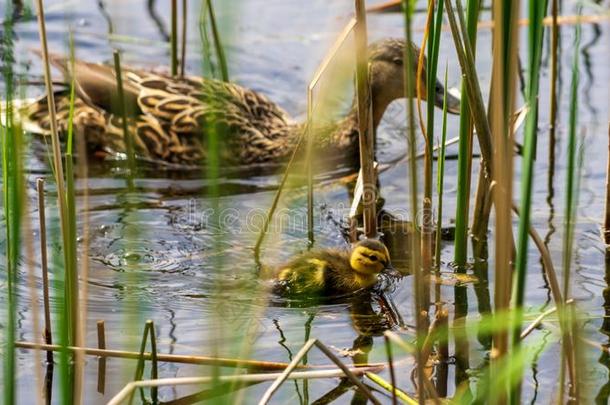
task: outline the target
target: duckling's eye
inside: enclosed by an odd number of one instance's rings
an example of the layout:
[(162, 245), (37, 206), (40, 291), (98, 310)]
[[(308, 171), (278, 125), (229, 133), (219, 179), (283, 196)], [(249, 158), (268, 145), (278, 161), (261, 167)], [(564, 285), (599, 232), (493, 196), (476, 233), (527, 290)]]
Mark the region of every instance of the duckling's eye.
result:
[(398, 58), (394, 58), (392, 62), (396, 65), (398, 66), (402, 66), (403, 64), (403, 63), (402, 59)]
[(369, 256), (369, 259), (374, 262), (375, 262), (379, 259), (378, 258), (376, 255), (373, 255)]

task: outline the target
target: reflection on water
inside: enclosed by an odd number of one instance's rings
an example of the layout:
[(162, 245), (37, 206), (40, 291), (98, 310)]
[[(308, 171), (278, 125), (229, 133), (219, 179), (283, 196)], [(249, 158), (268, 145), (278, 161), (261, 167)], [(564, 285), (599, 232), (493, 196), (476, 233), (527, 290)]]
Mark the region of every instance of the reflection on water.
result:
[[(188, 171), (143, 164), (134, 185), (136, 194), (126, 197), (125, 162), (91, 160), (88, 183), (77, 181), (80, 218), (86, 213), (90, 220), (88, 322), (87, 346), (96, 347), (96, 321), (105, 319), (108, 348), (135, 351), (144, 320), (149, 317), (157, 324), (159, 353), (210, 355), (214, 346), (223, 355), (235, 355), (234, 348), (241, 346), (253, 321), (258, 331), (251, 343), (249, 358), (288, 362), (309, 337), (318, 337), (353, 363), (385, 361), (384, 341), (379, 335), (388, 328), (398, 331), (413, 325), (412, 277), (404, 277), (385, 298), (370, 294), (358, 300), (312, 306), (286, 305), (262, 305), (251, 296), (260, 289), (252, 248), (257, 238), (257, 213), (266, 212), (278, 183), (278, 167), (259, 166), (222, 171), (216, 200), (207, 197), (213, 188), (200, 169)], [(351, 9), (352, 2), (315, 0), (305, 5), (293, 1), (241, 0), (238, 7), (219, 7), (219, 23), (231, 26), (227, 36), (232, 79), (261, 92), (299, 118), (305, 112), (305, 85)], [(608, 34), (608, 25), (590, 25), (583, 32), (583, 81), (580, 114), (588, 133), (580, 219), (576, 230), (578, 267), (573, 293), (582, 310), (592, 318), (582, 334), (610, 349), (610, 265), (602, 257), (604, 248), (597, 236), (603, 204), (606, 128), (597, 121), (608, 114), (606, 85), (609, 81), (604, 39)], [(77, 57), (92, 61), (110, 61), (111, 48), (121, 47), (128, 63), (146, 67), (168, 66), (168, 49), (143, 40), (167, 40), (170, 3), (141, 0), (122, 2), (90, 0), (74, 8), (70, 2), (49, 1), (48, 26), (52, 50), (63, 51), (69, 26), (76, 28)], [(562, 49), (563, 43), (571, 43), (572, 27), (561, 27), (557, 124), (547, 138), (549, 80), (541, 81), (540, 133), (536, 166), (533, 225), (545, 230), (545, 244), (555, 258), (561, 256), (560, 216), (563, 193), (567, 98), (562, 84), (571, 72), (561, 66), (572, 58), (573, 49)], [(453, 328), (490, 313), (493, 294), (493, 251), (489, 251), (490, 261), (476, 261), (465, 271), (478, 282), (459, 285), (435, 284), (433, 305), (449, 310)], [(434, 377), (439, 394), (454, 395), (458, 390), (468, 397), (487, 363), (490, 338), (478, 330), (469, 330), (469, 339), (457, 338), (451, 346), (451, 358), (439, 364)], [(264, 246), (261, 258), (265, 265), (276, 265), (307, 249), (303, 179), (299, 168), (283, 202), (284, 210)], [(346, 248), (343, 229), (350, 191), (337, 180), (350, 173), (350, 168), (341, 167), (320, 177), (316, 190), (316, 246)], [(303, 403), (365, 400), (347, 380), (297, 381), (286, 383), (277, 394), (278, 400)], [(552, 397), (557, 368), (556, 343), (541, 330), (542, 341), (524, 385), (524, 401), (546, 403)], [(106, 382), (98, 387), (98, 362), (89, 357), (86, 367), (85, 402), (104, 403), (132, 378), (135, 363), (117, 358), (106, 361)], [(406, 152), (401, 104), (394, 104), (379, 129), (379, 160), (387, 161)], [(385, 211), (401, 219), (407, 200), (404, 165), (395, 165), (380, 176)], [(20, 71), (33, 79), (40, 77), (40, 60), (25, 51), (39, 44), (35, 21), (26, 18), (15, 26)], [(551, 305), (550, 291), (536, 252), (532, 249), (529, 262), (527, 302), (534, 311)], [(398, 220), (397, 226), (383, 230), (395, 267), (408, 274), (409, 224)], [(225, 391), (194, 387), (167, 387), (159, 391), (163, 399), (185, 404), (215, 398), (221, 402)], [(610, 390), (610, 356), (602, 350), (590, 366), (596, 402), (606, 404)], [(396, 14), (370, 15), (371, 39), (402, 35), (402, 18)], [(20, 371), (19, 396), (26, 402), (34, 396), (31, 352), (19, 352)], [(19, 339), (32, 340), (30, 298), (25, 288), (19, 290)], [(456, 161), (447, 160), (444, 226), (455, 211)], [(451, 86), (459, 82), (459, 70), (448, 32), (441, 42), (441, 61), (448, 61)], [(159, 375), (169, 377), (209, 374), (211, 369), (163, 363)], [(30, 183), (34, 176), (50, 176), (44, 153), (32, 153), (27, 160)], [(396, 369), (400, 387), (409, 393), (416, 390), (407, 377), (413, 364), (402, 364)], [(188, 67), (193, 74), (200, 70), (197, 41), (189, 42)], [(58, 377), (47, 367), (47, 402), (58, 397)], [(489, 76), (490, 52), (480, 52), (479, 70), (485, 79)], [(248, 402), (260, 397), (267, 385), (255, 384), (246, 388)], [(52, 302), (55, 314), (58, 309), (58, 273), (52, 274)], [(309, 364), (327, 364), (328, 360), (314, 350), (306, 357)], [(489, 50), (491, 36), (483, 32), (477, 46)], [(445, 263), (452, 257), (452, 242), (442, 245)], [(197, 11), (188, 17), (194, 33), (196, 29)], [(457, 118), (450, 116), (449, 129), (457, 128)], [(223, 214), (205, 215), (217, 205)], [(426, 18), (419, 12), (415, 22), (421, 26)], [(118, 36), (132, 36), (131, 41), (118, 42)], [(48, 233), (57, 233), (57, 222), (52, 223)], [(561, 6), (567, 14), (572, 6), (567, 3)], [(88, 194), (88, 207), (83, 205), (85, 190)], [(107, 38), (109, 32), (116, 34), (112, 43)], [(30, 87), (28, 96), (41, 90)]]

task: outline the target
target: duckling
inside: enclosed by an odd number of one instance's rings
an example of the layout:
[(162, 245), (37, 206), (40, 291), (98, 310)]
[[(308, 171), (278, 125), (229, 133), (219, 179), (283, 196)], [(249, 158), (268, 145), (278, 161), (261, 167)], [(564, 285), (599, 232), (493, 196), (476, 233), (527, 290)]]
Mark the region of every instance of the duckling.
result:
[(390, 260), (389, 252), (382, 242), (370, 238), (356, 243), (350, 252), (335, 250), (323, 250), (307, 252), (275, 270), (275, 283), (277, 291), (288, 295), (327, 296), (333, 296), (345, 294), (372, 287), (378, 280), (378, 275), (389, 266)]
[[(221, 163), (228, 165), (244, 165), (256, 163), (282, 163), (290, 156), (305, 125), (293, 122), (285, 111), (262, 94), (233, 83), (192, 76), (182, 78), (126, 67), (122, 72), (126, 103), (132, 111), (128, 118), (128, 128), (134, 142), (135, 152), (140, 159), (190, 166), (203, 164), (207, 155), (207, 138), (212, 131), (222, 138), (220, 154)], [(76, 95), (73, 123), (76, 131), (82, 130), (89, 151), (117, 154), (126, 152), (121, 119), (116, 110), (116, 77), (112, 66), (76, 61), (74, 72)], [(370, 45), (368, 52), (371, 82), (371, 95), (373, 111), (373, 128), (377, 127), (388, 105), (394, 100), (405, 96), (403, 57), (405, 45), (410, 50), (415, 64), (419, 53), (418, 47), (399, 39), (386, 39)], [(357, 107), (355, 101), (347, 116), (319, 131), (316, 138), (317, 146), (329, 156), (358, 160), (358, 128)], [(50, 122), (46, 97), (42, 97), (27, 107), (24, 114), (26, 129), (34, 133), (49, 134)], [(66, 134), (69, 114), (69, 90), (63, 90), (55, 94), (59, 130), (61, 134)], [(63, 72), (66, 82), (71, 80), (70, 63), (63, 57), (52, 55), (51, 62)], [(437, 106), (442, 107), (444, 90), (438, 80), (429, 97)], [(455, 113), (459, 111), (459, 100), (449, 95), (449, 111)], [(427, 97), (425, 72), (420, 79), (425, 98)]]

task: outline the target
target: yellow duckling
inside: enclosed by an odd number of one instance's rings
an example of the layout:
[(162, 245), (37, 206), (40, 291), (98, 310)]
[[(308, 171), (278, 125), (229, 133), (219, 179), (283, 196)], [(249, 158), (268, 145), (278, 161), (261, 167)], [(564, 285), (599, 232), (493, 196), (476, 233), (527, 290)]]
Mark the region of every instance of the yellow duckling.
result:
[(370, 239), (361, 241), (354, 245), (351, 253), (332, 249), (307, 252), (275, 270), (275, 275), (276, 288), (278, 292), (291, 295), (331, 296), (344, 294), (371, 287), (377, 282), (379, 273), (388, 267), (390, 262), (390, 256), (388, 250), (382, 242)]

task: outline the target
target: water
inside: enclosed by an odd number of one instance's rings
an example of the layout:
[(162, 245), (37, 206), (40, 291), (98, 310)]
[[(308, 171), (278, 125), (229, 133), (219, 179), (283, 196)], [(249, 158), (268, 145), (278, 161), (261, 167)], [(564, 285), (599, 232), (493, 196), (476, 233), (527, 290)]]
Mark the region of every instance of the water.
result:
[[(155, 321), (159, 353), (237, 356), (245, 344), (248, 358), (288, 362), (310, 335), (337, 349), (351, 349), (356, 341), (367, 341), (362, 321), (376, 318), (352, 315), (371, 312), (350, 302), (301, 308), (255, 301), (254, 292), (261, 288), (252, 252), (262, 217), (271, 202), (279, 177), (271, 173), (229, 173), (221, 179), (218, 211), (206, 194), (211, 189), (198, 171), (144, 170), (136, 182), (136, 205), (126, 206), (126, 186), (121, 162), (93, 162), (87, 180), (77, 181), (81, 237), (86, 216), (89, 223), (87, 326), (86, 345), (97, 346), (95, 323), (105, 319), (108, 348), (137, 351), (145, 319)], [(242, 0), (216, 10), (228, 49), (231, 79), (265, 94), (299, 119), (306, 110), (305, 88), (322, 57), (349, 16), (353, 2)], [(607, 305), (602, 293), (607, 286), (603, 243), (599, 237), (604, 203), (608, 105), (608, 24), (583, 25), (579, 119), (579, 130), (584, 136), (584, 163), (575, 240), (572, 294), (587, 321), (582, 329), (587, 339), (608, 346), (608, 329), (602, 328)], [(123, 64), (162, 69), (169, 65), (168, 48), (161, 44), (164, 35), (147, 12), (145, 0), (107, 2), (113, 34), (108, 36), (108, 24), (95, 1), (71, 2), (45, 1), (50, 50), (66, 53), (68, 27), (74, 28), (78, 58), (90, 61), (110, 61), (113, 47), (123, 49)], [(540, 135), (535, 170), (532, 222), (547, 244), (558, 268), (561, 255), (570, 69), (573, 52), (574, 26), (563, 26), (560, 45), (559, 124), (556, 143), (550, 151), (548, 129), (548, 45), (544, 48), (540, 106)], [(289, 189), (279, 216), (285, 220), (281, 230), (276, 226), (263, 248), (263, 265), (275, 265), (306, 249), (306, 197), (303, 188)], [(349, 205), (347, 188), (329, 179), (316, 189), (316, 246), (346, 247), (338, 222), (344, 219)], [(542, 342), (536, 363), (526, 369), (523, 402), (549, 402), (555, 395), (560, 346), (543, 330), (534, 332), (530, 342)], [(493, 248), (490, 244), (489, 281), (440, 288), (452, 318), (456, 308), (467, 309), (468, 319), (476, 321), (488, 306), (493, 294)], [(108, 359), (105, 395), (97, 391), (97, 359), (88, 356), (85, 371), (85, 403), (105, 403), (134, 377), (135, 362)], [(403, 103), (393, 104), (379, 130), (379, 161), (386, 162), (406, 154)], [(32, 80), (41, 79), (41, 62), (27, 49), (38, 48), (37, 24), (33, 19), (15, 25), (18, 70)], [(407, 171), (404, 161), (381, 174), (382, 194), (389, 212), (408, 216)], [(461, 365), (466, 361), (473, 376), (486, 364), (487, 351), (472, 330), (469, 351), (449, 364), (448, 395), (452, 395), (465, 376)], [(526, 304), (531, 311), (553, 305), (536, 249), (530, 248)], [(610, 364), (599, 350), (585, 347), (586, 394), (591, 401), (610, 380)], [(307, 387), (287, 381), (275, 396), (284, 403), (318, 399), (339, 385), (338, 379), (310, 381)], [(18, 339), (35, 340), (25, 266), (19, 277)], [(19, 351), (18, 386), (20, 403), (32, 402), (35, 396), (33, 352)], [(370, 39), (402, 36), (402, 18), (399, 14), (369, 16)], [(443, 225), (449, 225), (455, 211), (457, 160), (448, 160), (446, 165)], [(187, 71), (197, 74), (201, 67), (197, 24), (199, 3), (191, 6)], [(30, 211), (36, 220), (34, 178), (50, 174), (42, 154), (30, 152), (27, 163)], [(406, 276), (391, 296), (406, 323), (412, 326), (412, 279)], [(490, 80), (490, 31), (481, 30), (478, 39), (478, 68), (484, 92)], [(458, 85), (459, 71), (449, 32), (443, 33), (439, 72), (448, 64), (450, 86)], [(210, 375), (206, 367), (161, 363), (160, 377)], [(163, 400), (175, 399), (206, 387), (164, 387), (158, 392)], [(375, 332), (369, 362), (385, 361), (384, 341)], [(409, 392), (415, 391), (408, 377), (413, 364), (410, 360), (399, 366), (400, 387)], [(269, 384), (258, 384), (244, 390), (247, 402), (256, 402)], [(164, 29), (168, 31), (168, 4), (156, 4)], [(329, 364), (315, 348), (309, 356), (310, 364)], [(457, 135), (458, 117), (449, 117), (449, 137)], [(451, 242), (443, 246), (443, 261), (449, 263), (453, 256)], [(519, 190), (520, 158), (515, 159), (515, 190)], [(55, 283), (52, 292), (53, 309), (57, 310), (59, 291)], [(574, 14), (574, 4), (565, 1), (563, 14)], [(418, 13), (413, 26), (423, 27), (425, 15)], [(28, 86), (28, 96), (41, 94), (41, 87)], [(58, 398), (59, 378), (54, 378), (53, 400)], [(343, 403), (355, 394), (351, 390), (338, 399)], [(120, 40), (122, 36), (138, 38), (139, 42)], [(421, 32), (415, 31), (415, 41), (421, 41)], [(247, 330), (254, 330), (253, 337), (245, 338)], [(0, 2), (2, 16), (7, 3)], [(57, 232), (57, 222), (48, 231)], [(458, 153), (455, 146), (447, 154)], [(480, 18), (489, 20), (488, 11)]]

